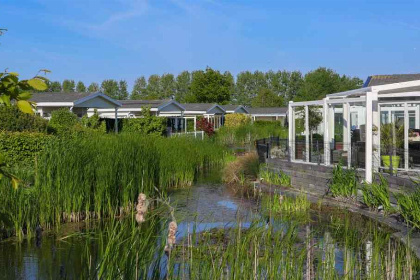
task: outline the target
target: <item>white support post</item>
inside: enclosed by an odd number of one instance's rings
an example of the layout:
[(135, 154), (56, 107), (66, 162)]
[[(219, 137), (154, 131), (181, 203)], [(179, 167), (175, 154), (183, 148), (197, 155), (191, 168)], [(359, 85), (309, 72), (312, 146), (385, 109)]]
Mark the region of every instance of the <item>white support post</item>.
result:
[(330, 144), (329, 133), (330, 135), (329, 126), (329, 110), (327, 100), (328, 102), (328, 98), (325, 98), (324, 101), (323, 108), (324, 114), (323, 112), (324, 130), (324, 162), (326, 166), (330, 165)]
[(374, 107), (374, 103), (376, 106), (376, 112), (377, 110), (377, 92), (373, 91), (374, 92), (366, 92), (366, 129), (365, 136), (366, 134), (365, 151), (365, 181), (368, 183), (372, 183), (373, 177), (373, 132), (374, 116), (373, 112), (375, 108)]
[(420, 127), (420, 104), (416, 104), (414, 105), (415, 107), (415, 129), (419, 129)]
[(114, 126), (114, 130), (117, 135), (118, 132), (118, 110), (117, 112), (118, 108), (116, 106), (115, 108), (115, 119)]
[(351, 125), (350, 108), (350, 104), (348, 103), (344, 103), (343, 106), (344, 127), (345, 129), (343, 131), (344, 147), (343, 147), (346, 152), (347, 150), (347, 165), (349, 169), (351, 166)]
[(306, 158), (306, 162), (309, 162), (310, 160), (310, 147), (309, 130), (309, 109), (308, 105), (305, 105), (305, 142)]
[(289, 154), (290, 160), (293, 161), (295, 160), (295, 132), (294, 134), (295, 129), (294, 110), (294, 109), (291, 105), (292, 101), (289, 102), (288, 111), (288, 119), (289, 123), (288, 130), (288, 138)]
[(184, 117), (185, 129), (185, 133), (187, 133), (187, 128), (188, 122), (187, 118)]
[(375, 93), (373, 97), (374, 98), (372, 102), (373, 107), (372, 112), (373, 120), (372, 118), (373, 126), (372, 136), (373, 146), (373, 171), (375, 172), (379, 172), (380, 162), (380, 108), (378, 100), (378, 94), (376, 90)]
[(409, 168), (409, 121), (408, 104), (406, 101), (404, 104), (404, 167), (407, 172)]

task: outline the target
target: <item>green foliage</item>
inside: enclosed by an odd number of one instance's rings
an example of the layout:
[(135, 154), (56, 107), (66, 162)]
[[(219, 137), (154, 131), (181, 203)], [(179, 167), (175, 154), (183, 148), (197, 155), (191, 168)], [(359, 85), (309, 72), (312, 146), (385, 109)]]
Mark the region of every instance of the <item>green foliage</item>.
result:
[(66, 93), (73, 92), (75, 91), (75, 81), (73, 80), (69, 80), (67, 79), (63, 81), (62, 86), (62, 91)]
[(117, 81), (112, 79), (107, 79), (109, 80), (104, 80), (101, 84), (101, 91), (108, 96), (115, 99), (120, 100), (124, 100), (128, 98), (127, 82), (124, 80)]
[(353, 168), (349, 169), (344, 169), (341, 163), (333, 168), (331, 182), (329, 186), (329, 190), (334, 197), (352, 197), (354, 198), (357, 194), (358, 178), (356, 169)]
[(363, 201), (369, 208), (374, 209), (378, 209), (379, 207), (383, 207), (383, 210), (387, 212), (387, 211), (391, 210), (390, 198), (389, 187), (387, 180), (380, 174), (378, 174), (378, 178), (375, 178), (372, 183), (369, 184), (365, 183), (362, 188), (363, 197)]
[(234, 128), (239, 127), (243, 125), (247, 125), (250, 124), (251, 120), (249, 116), (245, 114), (233, 113), (234, 114), (229, 114), (225, 115), (225, 121), (224, 126), (228, 128)]
[(256, 121), (252, 123), (233, 128), (224, 126), (219, 129), (216, 135), (216, 141), (222, 144), (231, 146), (232, 145), (248, 145), (253, 144), (255, 140), (269, 137), (270, 136), (278, 136), (282, 138), (287, 138), (288, 132), (286, 128), (284, 128), (280, 122), (260, 121)]
[(295, 214), (301, 212), (307, 212), (310, 208), (311, 204), (306, 195), (305, 194), (301, 194), (295, 197), (279, 195), (275, 194), (272, 198), (271, 202), (267, 208), (272, 209), (270, 210), (277, 213), (288, 214)]
[(86, 92), (87, 88), (86, 90), (86, 87), (82, 81), (79, 81), (76, 86), (76, 92), (82, 93)]
[(48, 91), (51, 92), (60, 92), (62, 91), (62, 87), (60, 82), (58, 81), (54, 81), (50, 83), (49, 83), (48, 87)]
[(182, 71), (176, 78), (176, 88), (175, 99), (179, 102), (185, 102), (185, 98), (189, 95), (192, 76), (191, 75), (188, 71)]
[(265, 167), (261, 167), (260, 170), (259, 176), (261, 181), (270, 184), (282, 186), (286, 187), (290, 187), (291, 185), (291, 179), (289, 175), (280, 170), (276, 171), (273, 171)]
[(403, 148), (404, 144), (404, 125), (394, 123), (390, 123), (388, 124), (382, 124), (381, 126), (380, 133), (381, 153), (384, 155), (388, 155), (392, 154), (395, 155), (396, 149), (400, 149)]
[(152, 116), (150, 112), (150, 108), (146, 107), (142, 107), (142, 118), (127, 118), (122, 120), (123, 125), (121, 130), (126, 133), (138, 133), (142, 135), (149, 135), (160, 136), (164, 135), (166, 131), (167, 119), (163, 117)]
[(398, 209), (401, 214), (404, 218), (407, 223), (416, 228), (420, 230), (420, 188), (417, 186), (416, 190), (412, 193), (408, 194), (402, 193), (395, 193), (394, 195), (397, 201), (398, 205)]
[(51, 118), (48, 125), (48, 129), (51, 133), (60, 134), (64, 135), (74, 129), (75, 126), (79, 123), (76, 115), (66, 108), (61, 108), (61, 109), (53, 111), (51, 115)]
[(47, 145), (55, 137), (43, 133), (31, 132), (0, 132), (0, 152), (3, 156), (10, 166), (22, 165), (29, 166), (33, 166), (36, 157), (44, 150)]
[(90, 117), (89, 117), (86, 115), (83, 116), (81, 120), (81, 124), (85, 127), (91, 129), (96, 130), (100, 132), (106, 132), (106, 123), (103, 121), (101, 121), (98, 113), (96, 109), (95, 108), (94, 114)]
[(94, 82), (90, 84), (87, 90), (88, 90), (89, 93), (94, 93), (99, 91), (100, 89), (99, 84)]
[(193, 77), (191, 84), (191, 93), (192, 95), (187, 98), (187, 102), (214, 103), (218, 103), (222, 104), (226, 103), (230, 100), (233, 86), (232, 78), (226, 73), (222, 74), (218, 71), (212, 69), (208, 67), (205, 71), (198, 71), (194, 72)]
[(159, 94), (159, 99), (168, 99), (174, 96), (175, 95), (176, 87), (175, 79), (173, 74), (163, 74), (160, 79), (160, 84), (161, 90)]
[[(156, 196), (163, 194), (171, 187), (179, 187), (190, 186), (202, 171), (210, 168), (219, 167), (223, 164), (225, 151), (223, 147), (205, 141), (183, 138), (143, 137), (137, 134), (123, 134), (119, 135), (98, 135), (94, 137), (79, 137), (57, 138), (48, 145), (43, 144), (44, 150), (38, 157), (34, 177), (29, 179), (31, 186), (35, 195), (32, 208), (26, 210), (27, 204), (15, 205), (15, 193), (8, 187), (8, 182), (0, 182), (0, 206), (13, 204), (28, 220), (36, 220), (30, 225), (40, 225), (46, 228), (66, 221), (93, 218), (111, 217), (120, 212), (120, 207), (127, 207), (133, 204), (140, 192)], [(27, 220), (19, 221), (13, 226), (18, 231), (25, 227)], [(6, 210), (12, 215), (12, 211)]]
[(146, 87), (147, 89), (147, 84), (146, 80), (144, 76), (141, 76), (135, 80), (132, 92), (129, 99), (136, 100), (146, 99), (147, 94)]
[(267, 88), (261, 88), (258, 92), (258, 94), (252, 99), (251, 106), (254, 107), (280, 107), (285, 106), (285, 102), (283, 97), (275, 94), (273, 91)]
[(158, 98), (160, 95), (161, 90), (161, 86), (160, 81), (161, 83), (161, 77), (158, 75), (150, 75), (148, 79), (147, 90), (147, 98), (145, 99), (158, 99)]
[(24, 113), (17, 108), (17, 106), (8, 106), (0, 105), (0, 131), (19, 131), (42, 132), (46, 132), (48, 121), (39, 116)]

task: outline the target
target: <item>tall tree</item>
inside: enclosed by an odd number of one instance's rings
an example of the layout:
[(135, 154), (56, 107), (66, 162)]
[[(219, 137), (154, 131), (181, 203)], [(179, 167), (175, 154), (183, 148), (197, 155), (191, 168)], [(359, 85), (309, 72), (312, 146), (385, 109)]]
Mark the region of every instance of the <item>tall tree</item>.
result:
[(197, 102), (212, 102), (224, 104), (230, 101), (232, 85), (231, 79), (226, 75), (222, 74), (218, 71), (214, 70), (209, 67), (207, 67), (205, 71), (198, 71), (193, 74), (193, 78), (191, 84), (191, 91), (194, 98)]
[(191, 80), (191, 74), (187, 71), (182, 71), (176, 78), (176, 90), (175, 99), (179, 102), (185, 102), (185, 97), (189, 94), (190, 90)]
[(128, 86), (126, 81), (124, 80), (120, 80), (119, 83), (119, 89), (117, 99), (120, 100), (124, 100), (128, 99)]
[(101, 91), (105, 94), (112, 98), (117, 99), (118, 99), (119, 93), (119, 85), (117, 81), (112, 79), (106, 79), (108, 80), (104, 80), (101, 84)]
[(62, 87), (60, 82), (58, 81), (54, 81), (50, 83), (49, 82), (49, 86), (48, 91), (51, 92), (60, 92), (62, 91)]
[(62, 91), (67, 93), (70, 92), (74, 92), (75, 90), (75, 81), (73, 80), (69, 80), (67, 79), (63, 81), (62, 86)]
[(258, 93), (252, 100), (251, 105), (254, 107), (281, 107), (285, 105), (283, 97), (276, 94), (270, 89), (266, 88), (261, 88)]
[(130, 99), (134, 100), (145, 99), (147, 94), (146, 90), (147, 86), (147, 84), (146, 80), (144, 76), (138, 77), (135, 81), (132, 92), (130, 96)]
[(98, 92), (100, 89), (99, 84), (94, 82), (92, 82), (88, 87), (87, 89), (89, 93), (91, 93)]
[(160, 95), (161, 90), (160, 85), (160, 76), (155, 74), (150, 76), (149, 76), (148, 80), (147, 89), (147, 99), (158, 99)]
[(83, 82), (81, 81), (80, 80), (77, 84), (76, 88), (76, 92), (78, 92), (82, 93), (86, 92), (86, 88)]
[(362, 81), (358, 78), (351, 78), (345, 75), (341, 76), (331, 69), (322, 67), (310, 72), (305, 75), (303, 84), (296, 97), (297, 100), (318, 100), (324, 98), (328, 94), (359, 88), (362, 86)]
[(170, 98), (175, 95), (176, 85), (175, 81), (174, 76), (173, 74), (163, 74), (160, 79), (160, 85), (161, 91), (159, 95), (160, 99), (165, 99)]

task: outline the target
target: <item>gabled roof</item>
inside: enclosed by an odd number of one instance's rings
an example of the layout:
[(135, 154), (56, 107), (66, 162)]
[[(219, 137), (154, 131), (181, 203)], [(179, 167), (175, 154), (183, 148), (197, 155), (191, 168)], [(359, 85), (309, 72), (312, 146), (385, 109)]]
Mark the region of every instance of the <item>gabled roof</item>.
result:
[(411, 81), (420, 80), (420, 74), (394, 74), (390, 75), (377, 75), (369, 76), (365, 82), (363, 86), (364, 87), (376, 86), (389, 84), (405, 82)]
[(247, 108), (249, 114), (254, 115), (286, 115), (288, 110), (288, 108), (286, 107), (262, 107), (254, 108), (250, 107), (252, 108)]
[(224, 108), (226, 112), (235, 112), (240, 109), (242, 109), (246, 112), (249, 113), (249, 111), (244, 106), (240, 105), (237, 105), (229, 104), (227, 105), (221, 105), (223, 106), (220, 106)]
[(157, 108), (171, 101), (172, 100), (120, 100), (120, 101), (122, 104), (122, 108), (138, 108), (145, 107)]
[(77, 100), (81, 99), (90, 95), (93, 95), (93, 93), (74, 93), (76, 92), (71, 93), (51, 92), (45, 92), (43, 93), (33, 93), (31, 99), (29, 100), (36, 102), (36, 103), (43, 102), (73, 102)]

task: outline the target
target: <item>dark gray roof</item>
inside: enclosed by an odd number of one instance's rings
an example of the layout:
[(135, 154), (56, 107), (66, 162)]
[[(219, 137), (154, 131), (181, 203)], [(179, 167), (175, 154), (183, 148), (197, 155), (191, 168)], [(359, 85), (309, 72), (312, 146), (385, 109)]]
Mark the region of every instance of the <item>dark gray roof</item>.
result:
[(33, 93), (33, 94), (30, 100), (38, 103), (41, 102), (73, 102), (79, 99), (95, 94), (96, 93), (72, 93), (50, 92), (47, 92), (43, 93)]
[(214, 106), (218, 104), (212, 103), (184, 103), (180, 105), (183, 105), (186, 111), (206, 111), (213, 107)]
[(237, 109), (239, 106), (242, 106), (240, 105), (235, 105), (230, 104), (226, 105), (221, 105), (226, 111), (230, 110), (229, 111)]
[(170, 101), (171, 100), (119, 100), (120, 103), (122, 103), (122, 108), (136, 108), (147, 107), (156, 108)]
[(287, 113), (288, 109), (287, 107), (264, 107), (252, 108), (247, 108), (247, 109), (250, 114), (281, 114), (285, 115)]
[(363, 87), (375, 86), (384, 85), (388, 84), (405, 82), (417, 80), (420, 80), (420, 74), (395, 74), (391, 75), (377, 75), (369, 76), (365, 83)]

